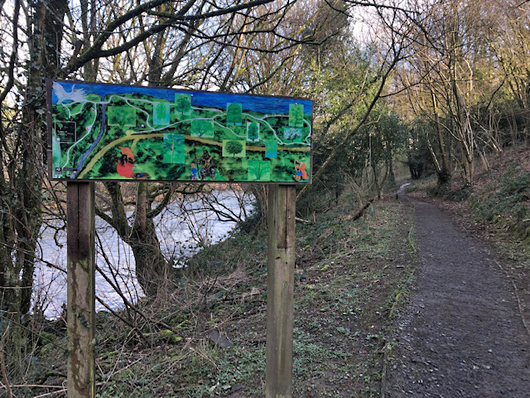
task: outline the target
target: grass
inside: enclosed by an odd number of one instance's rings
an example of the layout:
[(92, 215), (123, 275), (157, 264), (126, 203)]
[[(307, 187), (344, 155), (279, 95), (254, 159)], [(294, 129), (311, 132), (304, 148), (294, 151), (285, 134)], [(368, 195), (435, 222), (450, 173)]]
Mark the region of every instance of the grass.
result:
[[(97, 342), (97, 397), (198, 397), (262, 397), (264, 393), (265, 369), (267, 280), (266, 271), (267, 252), (265, 230), (255, 236), (237, 235), (218, 245), (204, 250), (191, 261), (189, 269), (165, 296), (153, 303), (143, 303), (137, 312), (132, 311), (127, 324), (108, 314), (98, 314)], [(347, 193), (340, 205), (315, 216), (310, 223), (298, 223), (295, 280), (295, 296), (293, 396), (306, 397), (378, 397), (383, 376), (383, 358), (396, 316), (413, 283), (416, 260), (413, 243), (411, 215), (408, 208), (393, 199), (374, 203), (362, 218), (352, 223), (351, 219), (358, 209)], [(48, 345), (41, 366), (55, 370), (42, 383), (59, 385), (65, 381), (65, 353), (60, 348), (62, 344)], [(234, 345), (224, 350), (208, 337), (213, 329), (225, 334)], [(64, 331), (55, 331), (56, 342), (64, 341)]]
[(300, 377), (295, 382), (295, 395), (320, 397), (331, 396), (378, 396), (382, 373), (382, 352), (402, 295), (405, 296), (413, 280), (414, 268), (414, 254), (409, 244), (407, 228), (411, 229), (411, 222), (401, 205), (388, 201), (377, 203), (365, 218), (356, 223), (349, 223), (336, 213), (328, 214), (330, 222), (338, 225), (330, 231), (324, 224), (315, 229), (308, 226), (312, 231), (307, 238), (319, 242), (318, 248), (303, 254), (311, 259), (306, 267), (301, 266), (304, 275), (297, 293), (297, 311), (302, 314), (295, 323), (308, 336), (313, 336), (311, 343), (321, 348), (322, 352), (312, 358), (325, 357), (325, 361), (313, 361), (310, 369), (300, 370)]

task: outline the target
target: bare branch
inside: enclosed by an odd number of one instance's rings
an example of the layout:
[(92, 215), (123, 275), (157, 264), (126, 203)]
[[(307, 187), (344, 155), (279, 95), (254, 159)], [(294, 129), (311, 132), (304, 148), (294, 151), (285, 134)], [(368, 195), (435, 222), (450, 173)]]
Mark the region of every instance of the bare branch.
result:
[(3, 89), (0, 93), (0, 103), (3, 103), (8, 94), (14, 86), (14, 72), (16, 60), (17, 60), (19, 43), (18, 36), (19, 15), (20, 9), (20, 0), (15, 0), (12, 23), (13, 27), (12, 48), (12, 52), (10, 58), (8, 68), (8, 80)]

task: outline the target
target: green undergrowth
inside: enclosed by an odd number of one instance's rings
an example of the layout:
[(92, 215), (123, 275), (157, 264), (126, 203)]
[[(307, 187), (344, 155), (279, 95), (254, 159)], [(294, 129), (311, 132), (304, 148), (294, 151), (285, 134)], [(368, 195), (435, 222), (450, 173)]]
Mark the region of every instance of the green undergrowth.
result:
[[(97, 397), (180, 397), (260, 397), (264, 396), (266, 334), (267, 280), (266, 265), (267, 261), (266, 232), (264, 227), (254, 235), (237, 235), (198, 254), (164, 295), (153, 302), (141, 303), (137, 309), (120, 311), (121, 320), (110, 314), (99, 314), (97, 329)], [(379, 397), (384, 353), (396, 314), (402, 306), (413, 283), (416, 260), (410, 209), (394, 199), (375, 202), (360, 219), (353, 221), (359, 205), (346, 193), (338, 206), (297, 223), (297, 242), (295, 275), (293, 397)], [(61, 344), (49, 347), (42, 365), (54, 370), (49, 377), (42, 380), (42, 384), (60, 384), (64, 382), (66, 352), (60, 350)], [(212, 332), (228, 338), (230, 347), (218, 343)], [(65, 338), (57, 334), (56, 343)]]
[(481, 221), (491, 223), (510, 232), (514, 236), (522, 241), (523, 246), (530, 247), (530, 171), (522, 168), (517, 162), (513, 162), (501, 173), (489, 172), (492, 173), (491, 183), (478, 190), (470, 199), (470, 205), (474, 212), (475, 217)]

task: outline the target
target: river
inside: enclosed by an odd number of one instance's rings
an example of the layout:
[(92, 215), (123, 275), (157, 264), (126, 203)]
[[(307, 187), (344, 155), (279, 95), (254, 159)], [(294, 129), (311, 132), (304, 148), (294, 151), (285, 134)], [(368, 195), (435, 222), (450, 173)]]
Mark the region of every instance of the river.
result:
[[(218, 190), (207, 196), (196, 197), (192, 200), (176, 201), (170, 204), (155, 220), (158, 235), (164, 255), (181, 260), (179, 267), (183, 264), (182, 260), (196, 252), (202, 247), (215, 243), (227, 237), (236, 225), (235, 219), (244, 219), (251, 209), (251, 197), (241, 191), (231, 190)], [(60, 230), (48, 226), (42, 229), (37, 256), (41, 259), (36, 263), (33, 303), (41, 308), (47, 318), (56, 318), (60, 316), (66, 303), (67, 292), (66, 285), (66, 233), (64, 229)], [(114, 229), (101, 219), (96, 216), (96, 260), (103, 273), (113, 281), (130, 301), (134, 302), (144, 294), (135, 278), (135, 265), (131, 249), (123, 242)], [(123, 300), (104, 276), (96, 271), (96, 296), (112, 309), (118, 309), (123, 306)], [(96, 311), (106, 310), (100, 302), (96, 301)], [(134, 217), (131, 211), (128, 217)], [(210, 209), (215, 208), (217, 212)]]

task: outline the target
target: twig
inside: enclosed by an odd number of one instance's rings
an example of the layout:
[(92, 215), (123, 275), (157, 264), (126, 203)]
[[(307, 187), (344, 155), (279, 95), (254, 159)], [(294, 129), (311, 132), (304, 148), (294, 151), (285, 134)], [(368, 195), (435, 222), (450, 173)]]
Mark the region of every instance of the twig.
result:
[[(99, 234), (95, 234), (97, 239), (100, 247), (102, 248), (101, 253), (109, 267), (109, 270), (114, 278), (113, 282), (102, 269), (96, 264), (96, 269), (103, 277), (120, 297), (125, 305), (125, 309), (129, 318), (131, 317), (129, 310), (132, 306), (132, 305), (126, 297), (120, 288), (118, 283), (112, 271), (111, 262), (107, 255), (103, 249), (103, 245)], [(132, 324), (129, 326), (133, 326)]]
[[(117, 284), (112, 281), (103, 271), (100, 267), (96, 265), (96, 269), (100, 274), (121, 298), (123, 301), (127, 311), (129, 314), (129, 309), (136, 313), (149, 323), (153, 323), (170, 330), (174, 333), (177, 333), (172, 327), (164, 322), (157, 320), (153, 319), (140, 310), (137, 306), (132, 304), (125, 296)], [(139, 336), (142, 340), (147, 341), (145, 337), (137, 327), (130, 321), (121, 316), (117, 312), (112, 310), (103, 300), (98, 297), (97, 296), (97, 300), (110, 312), (119, 319), (134, 329)], [(102, 253), (108, 265), (111, 265), (110, 261), (103, 250)], [(100, 245), (101, 243), (99, 235), (97, 235)], [(130, 314), (128, 318), (131, 318)]]
[[(64, 386), (42, 385), (41, 385), (21, 384), (19, 385), (11, 385), (11, 388), (39, 388), (58, 389), (64, 389)], [(5, 386), (0, 386), (0, 388), (5, 388)]]
[[(109, 373), (108, 371), (108, 376), (106, 380), (105, 379), (105, 383), (109, 382), (111, 378), (113, 378), (116, 374), (116, 370), (121, 358), (124, 353), (125, 349), (125, 344), (122, 346), (117, 359), (115, 360), (113, 368)], [(130, 331), (127, 337), (127, 340), (131, 334), (134, 331)], [(124, 370), (126, 369), (119, 369), (118, 373)], [(133, 330), (137, 330), (136, 328)]]
[(51, 392), (36, 396), (33, 398), (39, 398), (50, 397), (50, 396), (58, 394), (68, 392), (66, 391), (68, 390), (63, 387), (61, 387), (61, 390)]
[(6, 393), (7, 398), (11, 398), (13, 397), (11, 389), (9, 383), (6, 367), (5, 360), (4, 352), (5, 340), (5, 336), (8, 330), (9, 326), (10, 325), (8, 325), (5, 330), (2, 334), (1, 338), (0, 351), (0, 362), (1, 366), (2, 374), (5, 384)]
[(306, 224), (308, 224), (313, 223), (311, 221), (307, 220), (297, 217), (295, 217), (295, 221), (300, 222)]
[[(40, 385), (15, 385), (12, 387), (23, 388), (46, 388), (59, 389), (56, 391), (54, 391), (35, 396), (32, 398), (43, 398), (52, 396), (57, 394), (66, 393), (67, 389), (63, 386)], [(104, 383), (99, 382), (95, 385), (99, 386), (103, 384)]]
[(96, 296), (97, 301), (105, 307), (110, 313), (123, 322), (129, 326), (133, 329), (136, 329), (136, 326), (131, 322), (125, 318), (121, 316), (118, 312), (115, 311), (107, 304), (100, 298)]
[[(2, 246), (8, 249), (16, 250), (19, 253), (33, 256), (40, 262), (41, 262), (47, 266), (58, 270), (66, 274), (66, 270), (57, 265), (47, 261), (42, 258), (39, 258), (34, 254), (29, 251), (23, 249), (17, 248), (12, 247), (12, 246), (7, 244), (4, 242), (0, 242), (0, 246)], [(19, 288), (21, 287), (17, 287), (17, 289)], [(2, 288), (5, 289), (5, 287)]]

